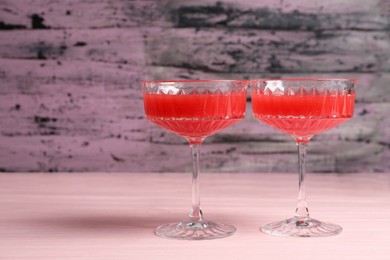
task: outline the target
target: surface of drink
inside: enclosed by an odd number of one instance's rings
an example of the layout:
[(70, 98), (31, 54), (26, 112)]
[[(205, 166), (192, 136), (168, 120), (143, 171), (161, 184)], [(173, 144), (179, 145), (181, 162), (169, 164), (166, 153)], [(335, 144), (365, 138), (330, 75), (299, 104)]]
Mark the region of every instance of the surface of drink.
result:
[(332, 128), (344, 122), (353, 116), (355, 94), (353, 92), (349, 93), (338, 91), (319, 93), (315, 91), (301, 93), (304, 91), (293, 93), (274, 93), (261, 90), (252, 90), (252, 97), (253, 113), (255, 118), (281, 131), (294, 137), (304, 137), (309, 138)]
[(198, 93), (182, 94), (144, 93), (144, 98), (145, 114), (150, 121), (180, 136), (195, 138), (199, 137), (203, 138), (213, 134), (233, 124), (245, 116), (246, 100), (246, 91), (234, 91), (227, 94), (221, 93)]

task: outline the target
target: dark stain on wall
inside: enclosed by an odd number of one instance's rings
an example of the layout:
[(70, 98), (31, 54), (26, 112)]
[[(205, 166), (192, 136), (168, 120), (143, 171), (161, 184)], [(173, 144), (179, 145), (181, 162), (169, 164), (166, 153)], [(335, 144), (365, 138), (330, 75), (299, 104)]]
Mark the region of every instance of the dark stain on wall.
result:
[(294, 10), (289, 12), (283, 12), (277, 9), (262, 8), (254, 9), (243, 9), (231, 4), (226, 4), (218, 2), (214, 5), (200, 6), (185, 6), (172, 10), (170, 16), (176, 27), (217, 27), (226, 26), (230, 27), (251, 28), (270, 30), (304, 30), (311, 31), (327, 29), (337, 30), (342, 29), (351, 29), (355, 26), (354, 21), (364, 14), (358, 13), (343, 13), (342, 15), (335, 13), (314, 13), (302, 12), (298, 10)]
[(56, 118), (44, 116), (39, 116), (35, 115), (33, 119), (39, 130), (40, 135), (57, 135), (59, 134), (59, 130), (55, 125), (55, 123), (59, 120)]
[(26, 26), (18, 24), (13, 24), (7, 23), (0, 21), (0, 30), (9, 30), (22, 29), (26, 29)]
[[(328, 30), (370, 30), (370, 27), (375, 28), (388, 29), (388, 23), (384, 20), (371, 20), (371, 17), (364, 18), (367, 14), (347, 10), (341, 14), (334, 12), (318, 12), (312, 13), (295, 10), (284, 12), (277, 8), (271, 9), (267, 7), (259, 8), (255, 9), (243, 8), (238, 5), (218, 2), (213, 5), (208, 5), (180, 6), (176, 9), (171, 10), (170, 18), (177, 28), (196, 27), (194, 28), (206, 27), (252, 28), (266, 30), (284, 30), (289, 31), (293, 30), (298, 31), (307, 30), (305, 31)], [(363, 19), (364, 23), (359, 22)]]
[(44, 22), (44, 18), (41, 16), (37, 14), (33, 14), (32, 16), (31, 14), (31, 25), (32, 29), (49, 29), (50, 27), (45, 25)]
[(77, 47), (82, 47), (87, 45), (87, 43), (82, 41), (79, 41), (75, 43), (74, 46)]
[(68, 48), (66, 45), (61, 43), (57, 44), (53, 44), (43, 41), (38, 41), (40, 42), (33, 43), (33, 44), (26, 47), (27, 50), (30, 54), (29, 58), (35, 58), (41, 60), (56, 58), (61, 57), (65, 52)]

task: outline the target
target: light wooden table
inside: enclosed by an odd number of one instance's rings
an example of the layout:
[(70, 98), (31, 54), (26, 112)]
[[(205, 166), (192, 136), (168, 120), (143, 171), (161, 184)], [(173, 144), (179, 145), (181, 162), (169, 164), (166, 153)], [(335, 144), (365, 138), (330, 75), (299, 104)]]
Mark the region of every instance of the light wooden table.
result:
[(336, 223), (345, 228), (339, 236), (324, 238), (278, 238), (261, 233), (258, 228), (264, 224), (291, 216), (295, 207), (297, 188), (297, 176), (293, 174), (201, 174), (201, 201), (206, 218), (236, 226), (238, 230), (232, 237), (217, 240), (201, 241), (179, 241), (164, 239), (154, 235), (154, 229), (157, 225), (185, 218), (189, 210), (191, 181), (190, 174), (115, 173), (81, 173), (39, 174), (12, 173), (0, 175), (0, 259), (157, 259), (294, 259), (371, 259), (390, 259), (390, 174), (307, 174), (308, 199), (312, 217)]

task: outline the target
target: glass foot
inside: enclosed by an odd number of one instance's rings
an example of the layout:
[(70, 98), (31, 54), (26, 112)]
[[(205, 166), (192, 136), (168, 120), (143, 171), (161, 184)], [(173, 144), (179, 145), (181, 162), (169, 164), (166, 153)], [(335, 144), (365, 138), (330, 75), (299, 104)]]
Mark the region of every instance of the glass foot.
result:
[(157, 227), (156, 232), (157, 235), (166, 238), (182, 240), (206, 240), (222, 238), (227, 237), (235, 233), (236, 229), (235, 227), (229, 225), (217, 223), (209, 221), (193, 222), (187, 221), (189, 222), (184, 222), (174, 223), (168, 224)]
[(313, 219), (302, 220), (295, 218), (291, 218), (286, 220), (278, 222), (271, 223), (264, 226), (260, 229), (265, 233), (270, 234), (275, 236), (286, 237), (318, 237), (333, 236), (338, 234), (342, 231), (341, 227), (335, 224), (323, 222)]

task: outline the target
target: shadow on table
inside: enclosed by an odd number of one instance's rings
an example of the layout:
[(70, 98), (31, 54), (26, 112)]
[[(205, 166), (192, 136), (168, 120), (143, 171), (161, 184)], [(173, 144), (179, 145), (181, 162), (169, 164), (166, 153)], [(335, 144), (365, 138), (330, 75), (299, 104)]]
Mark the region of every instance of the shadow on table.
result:
[(112, 232), (119, 231), (132, 231), (149, 230), (153, 232), (156, 227), (162, 224), (175, 222), (175, 216), (169, 217), (170, 218), (155, 216), (137, 216), (125, 215), (121, 216), (99, 215), (73, 215), (69, 216), (55, 216), (18, 220), (19, 224), (35, 227), (42, 229), (48, 228), (51, 229), (55, 229), (59, 231), (71, 230), (84, 231), (104, 232), (108, 231)]
[[(64, 215), (59, 216), (54, 214), (50, 216), (44, 216), (26, 217), (18, 220), (14, 219), (12, 222), (20, 227), (23, 226), (35, 229), (39, 229), (40, 231), (47, 230), (54, 232), (97, 233), (121, 233), (125, 232), (127, 234), (143, 232), (153, 233), (156, 227), (163, 224), (174, 223), (182, 220), (186, 220), (186, 214), (173, 213), (168, 216), (164, 214), (162, 216), (157, 214), (149, 215), (136, 214), (134, 215), (127, 214), (121, 215), (95, 214), (77, 214), (77, 213), (64, 216)], [(214, 214), (207, 219), (218, 222), (238, 226), (243, 222), (248, 222), (248, 220), (239, 214), (235, 215), (224, 215)], [(247, 217), (251, 219), (251, 223), (254, 219), (258, 219), (258, 225), (262, 224), (262, 217), (260, 216)]]

